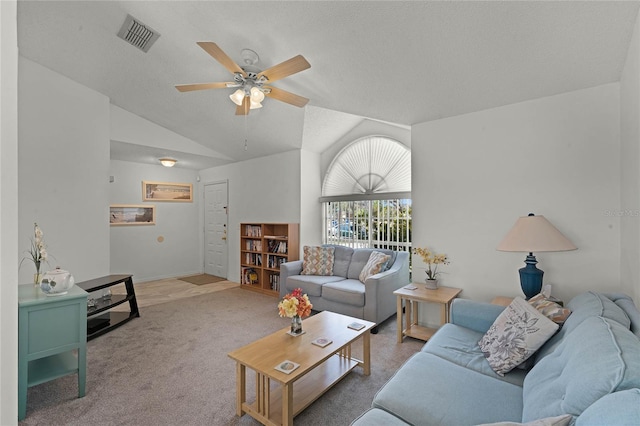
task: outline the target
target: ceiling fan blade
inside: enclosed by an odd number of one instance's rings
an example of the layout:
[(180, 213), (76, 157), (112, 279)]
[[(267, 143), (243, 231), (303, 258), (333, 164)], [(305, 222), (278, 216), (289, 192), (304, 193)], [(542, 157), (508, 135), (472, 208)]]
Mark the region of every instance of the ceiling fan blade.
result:
[(261, 72), (257, 75), (257, 79), (263, 76), (267, 78), (269, 82), (275, 81), (304, 70), (310, 68), (310, 64), (302, 55), (298, 55), (290, 59)]
[(266, 96), (280, 101), (285, 102), (298, 107), (304, 107), (309, 101), (309, 99), (303, 97), (284, 90), (269, 86), (265, 86), (265, 89), (270, 89), (270, 93), (265, 93)]
[(225, 88), (238, 86), (238, 84), (234, 82), (219, 82), (215, 83), (205, 83), (189, 84), (175, 85), (176, 89), (181, 92), (186, 92), (200, 90)]
[(247, 115), (249, 114), (250, 106), (250, 98), (247, 96), (243, 97), (243, 101), (242, 105), (236, 107), (236, 115)]
[(229, 57), (216, 43), (212, 42), (196, 42), (201, 47), (215, 59), (219, 62), (230, 72), (234, 74), (239, 73), (246, 78), (246, 72)]

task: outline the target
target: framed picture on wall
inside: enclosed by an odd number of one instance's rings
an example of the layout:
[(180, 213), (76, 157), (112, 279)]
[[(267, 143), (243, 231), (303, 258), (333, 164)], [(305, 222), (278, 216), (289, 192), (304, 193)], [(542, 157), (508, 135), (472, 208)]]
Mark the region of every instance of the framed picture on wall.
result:
[(165, 182), (143, 181), (142, 185), (143, 201), (162, 201), (185, 202), (193, 202), (193, 185), (189, 183), (171, 183)]
[(155, 225), (155, 205), (135, 205), (115, 204), (110, 206), (110, 213), (109, 217), (111, 226), (132, 225)]

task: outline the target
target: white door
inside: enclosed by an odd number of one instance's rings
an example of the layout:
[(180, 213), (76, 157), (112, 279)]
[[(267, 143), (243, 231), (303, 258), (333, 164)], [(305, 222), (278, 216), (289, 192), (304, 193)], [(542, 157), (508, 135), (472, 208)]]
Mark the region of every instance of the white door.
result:
[(204, 272), (218, 277), (227, 278), (227, 261), (228, 257), (227, 234), (227, 182), (207, 184), (205, 184), (204, 199), (205, 210), (204, 214), (205, 228), (204, 230), (205, 234), (204, 239), (205, 245)]

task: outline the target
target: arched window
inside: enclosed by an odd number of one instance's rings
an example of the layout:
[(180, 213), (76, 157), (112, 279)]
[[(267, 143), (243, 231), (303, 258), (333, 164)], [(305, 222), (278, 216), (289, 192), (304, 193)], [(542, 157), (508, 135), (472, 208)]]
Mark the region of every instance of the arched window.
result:
[(324, 177), (321, 200), (324, 208), (324, 238), (326, 243), (339, 244), (355, 247), (377, 247), (405, 251), (410, 251), (411, 233), (411, 154), (409, 149), (400, 142), (381, 136), (371, 136), (354, 141), (338, 153), (331, 163)]

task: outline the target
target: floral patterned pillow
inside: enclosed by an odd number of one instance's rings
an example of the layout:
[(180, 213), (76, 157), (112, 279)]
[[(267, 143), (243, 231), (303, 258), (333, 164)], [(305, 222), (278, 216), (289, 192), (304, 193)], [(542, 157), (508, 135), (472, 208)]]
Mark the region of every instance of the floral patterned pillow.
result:
[(555, 334), (559, 326), (537, 310), (522, 298), (516, 297), (512, 302), (498, 317), (483, 337), (478, 343), (491, 367), (498, 375), (502, 376), (530, 357), (550, 338)]
[(335, 248), (333, 247), (309, 246), (303, 246), (303, 269), (300, 275), (308, 275), (331, 276), (333, 275), (334, 256)]

